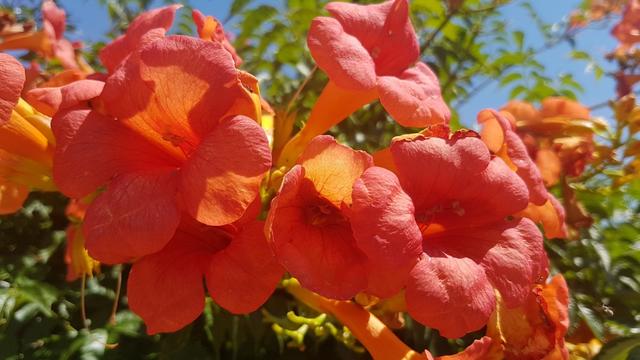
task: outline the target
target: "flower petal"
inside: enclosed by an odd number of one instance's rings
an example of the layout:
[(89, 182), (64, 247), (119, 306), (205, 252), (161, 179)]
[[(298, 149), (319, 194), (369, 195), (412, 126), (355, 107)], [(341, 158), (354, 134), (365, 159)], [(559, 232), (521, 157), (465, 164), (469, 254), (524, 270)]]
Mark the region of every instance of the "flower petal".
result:
[(417, 38), (409, 17), (409, 6), (407, 0), (396, 0), (372, 5), (364, 5), (335, 2), (329, 3), (326, 8), (341, 24), (346, 32), (357, 38), (362, 45), (374, 58), (377, 75), (397, 75), (417, 60), (419, 56), (420, 50)]
[(239, 67), (243, 61), (238, 55), (235, 49), (231, 44), (227, 35), (221, 23), (215, 18), (211, 16), (206, 16), (196, 9), (192, 9), (192, 17), (196, 26), (197, 32), (201, 39), (215, 41), (223, 45), (226, 50), (231, 54), (234, 60), (236, 67)]
[(320, 194), (339, 208), (343, 203), (350, 205), (352, 200), (351, 195), (354, 182), (365, 170), (373, 165), (373, 161), (370, 155), (362, 151), (355, 151), (347, 146), (338, 143), (331, 135), (321, 135), (314, 138), (309, 144), (297, 162), (305, 168), (305, 177), (311, 181)]
[(263, 222), (253, 221), (242, 228), (227, 247), (213, 255), (208, 271), (205, 275), (209, 292), (218, 305), (233, 313), (246, 313), (254, 311), (262, 305), (273, 292), (284, 272), (282, 268), (277, 262), (265, 239)]
[(498, 301), (497, 307), (487, 328), (487, 335), (494, 339), (491, 359), (569, 359), (568, 353), (564, 343), (564, 339), (569, 324), (568, 317), (568, 294), (566, 283), (561, 275), (556, 275), (549, 284), (534, 285), (529, 293), (526, 303), (519, 307), (509, 309), (502, 301)]
[(120, 36), (102, 49), (99, 54), (100, 60), (111, 74), (117, 66), (136, 50), (141, 47), (163, 37), (172, 24), (175, 16), (176, 11), (183, 5), (174, 4), (145, 12), (132, 21), (125, 34)]
[(442, 194), (451, 188), (451, 184), (454, 178), (468, 177), (465, 172), (476, 175), (485, 169), (490, 161), (490, 155), (488, 149), (477, 139), (467, 138), (451, 143), (444, 139), (419, 135), (409, 138), (395, 138), (390, 147), (399, 178), (403, 188), (411, 197), (418, 208), (431, 206), (437, 203)]
[(565, 279), (561, 274), (557, 274), (552, 278), (550, 283), (543, 286), (541, 294), (548, 306), (546, 310), (549, 317), (556, 327), (556, 339), (563, 339), (569, 327), (569, 316), (568, 312), (569, 300), (569, 293), (568, 286)]
[[(545, 230), (545, 234), (550, 238), (556, 237), (559, 238), (567, 238), (567, 230), (565, 221), (566, 215), (565, 210), (563, 206), (553, 194), (549, 193), (548, 196), (548, 200), (551, 204), (555, 212), (557, 220), (557, 225), (551, 225), (548, 227), (543, 223), (543, 227)], [(551, 223), (554, 224), (554, 222)]]
[(394, 141), (391, 146), (392, 153), (402, 187), (412, 197), (416, 210), (416, 217), (427, 223), (437, 223), (447, 228), (492, 222), (513, 214), (525, 208), (529, 198), (527, 188), (520, 178), (508, 168), (502, 160), (491, 157), (487, 148), (480, 139), (472, 137), (461, 138), (449, 141), (439, 138), (429, 138), (419, 135), (411, 139), (407, 138)]
[(64, 69), (78, 69), (79, 66), (76, 60), (75, 51), (73, 44), (68, 40), (63, 38), (59, 40), (53, 44), (53, 49), (55, 57), (59, 60)]
[(43, 19), (44, 21), (49, 23), (53, 29), (56, 38), (61, 39), (64, 33), (66, 26), (66, 12), (58, 7), (53, 0), (46, 0), (42, 2), (41, 10)]
[(563, 207), (553, 195), (549, 193), (549, 198), (545, 204), (540, 206), (530, 203), (527, 208), (518, 214), (518, 215), (526, 217), (541, 225), (544, 231), (545, 235), (548, 239), (557, 238), (563, 239), (567, 237), (567, 230), (565, 220), (565, 211)]
[(359, 247), (368, 258), (369, 280), (367, 292), (381, 298), (390, 297), (402, 289), (410, 272), (422, 251), (422, 235), (414, 217), (414, 207), (410, 197), (404, 193), (396, 176), (385, 168), (373, 167), (366, 170), (360, 179), (356, 181), (353, 187), (353, 203), (351, 217), (351, 222), (353, 233)]
[(546, 187), (551, 187), (559, 182), (562, 172), (562, 162), (557, 153), (551, 148), (547, 146), (539, 148), (535, 156), (535, 162), (540, 172), (545, 185)]
[(502, 149), (504, 145), (504, 132), (501, 125), (498, 121), (492, 114), (487, 112), (488, 113), (483, 113), (483, 117), (478, 116), (478, 122), (481, 126), (480, 134), (483, 141), (487, 146), (491, 152), (495, 154), (499, 154)]
[(518, 306), (525, 301), (529, 290), (533, 284), (545, 278), (548, 273), (548, 260), (543, 245), (543, 239), (541, 233), (532, 221), (528, 219), (520, 219), (515, 226), (505, 227), (501, 234), (493, 239), (499, 239), (498, 243), (485, 254), (481, 263), (491, 281), (500, 292), (508, 307)]
[(521, 219), (512, 221), (503, 220), (492, 224), (479, 227), (471, 227), (448, 230), (437, 234), (427, 235), (426, 242), (430, 249), (436, 249), (451, 256), (458, 258), (468, 258), (481, 265), (487, 277), (502, 296), (509, 307), (520, 306), (527, 298), (531, 288), (540, 278), (545, 279), (547, 272), (547, 262), (541, 234), (533, 222), (528, 219)]
[(516, 166), (518, 175), (526, 184), (529, 190), (530, 202), (540, 206), (545, 203), (547, 199), (547, 191), (539, 171), (537, 167), (529, 155), (527, 151), (526, 147), (520, 138), (513, 129), (513, 126), (506, 117), (495, 111), (490, 109), (485, 109), (478, 114), (478, 118), (486, 116), (493, 116), (500, 124), (504, 133), (504, 140), (507, 147), (507, 153), (510, 161)]
[(3, 84), (0, 87), (0, 125), (10, 120), (11, 114), (19, 99), (25, 80), (25, 71), (23, 66), (13, 57), (7, 54), (0, 53), (0, 84)]
[(26, 93), (25, 99), (34, 107), (39, 111), (49, 116), (53, 116), (60, 109), (65, 109), (80, 105), (100, 95), (104, 86), (104, 82), (96, 80), (85, 79), (76, 81), (60, 87), (45, 87), (32, 89)]
[(387, 17), (393, 4), (390, 0), (382, 3), (365, 5), (342, 2), (330, 2), (324, 7), (335, 19), (339, 21), (344, 30), (358, 39), (364, 48), (368, 50), (373, 48), (378, 40), (381, 31), (384, 26)]
[(92, 192), (118, 174), (130, 171), (146, 170), (164, 167), (177, 166), (175, 162), (161, 151), (151, 145), (139, 136), (121, 125), (118, 121), (82, 107), (75, 107), (59, 111), (52, 120), (52, 129), (57, 142), (54, 158), (53, 174), (55, 183), (64, 194), (73, 198), (80, 198)]
[(271, 157), (267, 138), (261, 127), (253, 120), (243, 116), (237, 116), (224, 120), (203, 139), (196, 151), (184, 165), (181, 172), (181, 192), (187, 211), (200, 222), (214, 226), (229, 224), (239, 219), (258, 194), (260, 182), (271, 165)]
[(173, 169), (155, 172), (133, 173), (118, 176), (109, 185), (106, 191), (97, 197), (87, 210), (83, 228), (86, 238), (86, 246), (91, 256), (101, 262), (112, 264), (126, 262), (158, 251), (164, 247), (173, 236), (180, 220), (180, 212), (176, 199), (178, 180), (177, 175)]
[(129, 307), (145, 321), (148, 333), (153, 334), (161, 332), (174, 332), (194, 321), (203, 311), (205, 300), (204, 286), (202, 282), (203, 272), (210, 258), (210, 253), (203, 249), (200, 243), (194, 241), (187, 235), (177, 232), (175, 237), (162, 251), (146, 256), (134, 263), (129, 275), (127, 292)]
[(573, 100), (563, 97), (546, 97), (541, 103), (540, 114), (542, 118), (561, 117), (566, 117), (572, 119), (583, 119), (587, 120), (591, 118), (589, 108)]
[[(51, 76), (48, 80), (43, 82), (38, 85), (41, 87), (61, 87), (83, 79), (102, 80), (102, 78), (106, 76), (106, 74), (98, 73), (88, 74), (81, 70), (77, 69), (67, 69), (69, 70), (64, 70)], [(38, 64), (34, 62), (28, 70), (32, 72), (37, 75), (33, 75), (34, 78), (38, 77), (42, 69), (40, 69)]]
[[(213, 129), (224, 115), (252, 114), (256, 112), (253, 101), (242, 85), (230, 54), (220, 44), (184, 36), (170, 36), (141, 48), (139, 57), (130, 58), (107, 80), (102, 98), (109, 112), (138, 133), (178, 157), (185, 157), (194, 151), (199, 141)], [(234, 104), (239, 102), (245, 105), (234, 109), (234, 113), (228, 114)]]
[(442, 98), (439, 81), (436, 76), (426, 64), (419, 62), (415, 66), (404, 71), (397, 76), (382, 76), (378, 78), (378, 88), (381, 103), (393, 118), (403, 126), (416, 127), (423, 127), (439, 123), (448, 123), (450, 116), (450, 110)]
[[(0, 215), (10, 214), (16, 212), (21, 208), (29, 193), (28, 187), (10, 182), (0, 178)], [(0, 156), (2, 155), (2, 151), (0, 149)]]
[(499, 110), (506, 111), (513, 115), (516, 121), (527, 123), (535, 123), (541, 121), (542, 119), (538, 110), (536, 110), (534, 106), (527, 102), (516, 100), (512, 100)]
[(376, 81), (375, 63), (367, 51), (355, 37), (345, 32), (338, 20), (326, 17), (317, 17), (312, 21), (308, 36), (307, 43), (310, 51), (318, 66), (326, 72), (331, 80), (340, 87), (351, 90), (368, 90), (375, 87)]
[(458, 338), (469, 332), (478, 330), (486, 324), (495, 306), (495, 295), (483, 269), (471, 259), (450, 257), (430, 257), (425, 255), (411, 271), (410, 278), (406, 291), (406, 301), (409, 314), (417, 321), (427, 326), (438, 329), (441, 335), (448, 338)]

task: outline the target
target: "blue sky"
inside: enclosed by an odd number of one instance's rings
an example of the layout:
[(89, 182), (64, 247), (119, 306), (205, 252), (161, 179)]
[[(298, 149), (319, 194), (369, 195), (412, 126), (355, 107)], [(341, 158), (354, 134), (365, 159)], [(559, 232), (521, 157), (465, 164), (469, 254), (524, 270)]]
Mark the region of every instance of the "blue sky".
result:
[[(570, 46), (565, 43), (545, 52), (540, 58), (550, 76), (558, 76), (563, 73), (572, 73), (576, 80), (584, 86), (585, 92), (577, 97), (583, 104), (592, 105), (600, 103), (614, 97), (615, 84), (611, 79), (605, 76), (598, 81), (585, 63), (569, 59)], [(77, 26), (77, 32), (68, 37), (93, 41), (100, 40), (109, 27), (107, 13), (97, 0), (59, 0), (69, 14), (69, 20)], [(605, 70), (613, 70), (613, 65), (604, 59), (605, 54), (613, 49), (616, 45), (615, 39), (610, 35), (608, 27), (600, 26), (600, 29), (588, 29), (581, 32), (576, 39), (576, 49), (590, 53)], [(508, 91), (500, 89), (495, 85), (489, 87), (462, 107), (457, 109), (461, 115), (462, 122), (469, 126), (475, 122), (475, 115), (480, 109), (489, 107), (498, 108), (508, 100)], [(523, 30), (526, 35), (525, 45), (537, 48), (545, 42), (532, 21), (522, 8), (518, 4), (522, 1), (514, 0), (512, 5), (504, 7), (504, 14), (511, 30)], [(560, 21), (579, 5), (580, 0), (534, 0), (533, 2), (539, 16), (546, 22), (555, 23)], [(224, 19), (228, 12), (231, 0), (193, 0), (191, 4), (203, 12)], [(605, 108), (595, 112), (596, 115), (608, 116), (611, 112)], [(258, 0), (259, 3), (279, 4), (282, 0)], [(233, 23), (226, 29), (233, 32)]]

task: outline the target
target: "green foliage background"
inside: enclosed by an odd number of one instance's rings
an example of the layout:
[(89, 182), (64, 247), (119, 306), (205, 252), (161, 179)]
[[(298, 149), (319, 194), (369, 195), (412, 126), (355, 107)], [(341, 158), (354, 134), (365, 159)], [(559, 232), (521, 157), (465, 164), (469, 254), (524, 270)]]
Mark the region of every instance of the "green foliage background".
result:
[[(233, 316), (208, 301), (203, 317), (176, 334), (147, 336), (142, 322), (126, 308), (126, 288), (119, 295), (119, 307), (114, 320), (110, 318), (119, 273), (126, 285), (127, 266), (103, 267), (103, 272), (86, 283), (86, 309), (90, 322), (84, 328), (80, 315), (80, 282), (65, 282), (64, 246), (67, 221), (64, 212), (67, 200), (59, 194), (33, 193), (23, 209), (15, 215), (0, 217), (0, 359), (110, 359), (133, 358), (156, 359), (359, 359), (368, 357), (347, 330), (331, 318), (305, 328), (288, 311), (313, 319), (317, 314), (292, 300), (284, 291), (278, 290), (261, 311), (245, 316)], [(526, 9), (546, 41), (541, 48), (533, 48), (527, 44), (527, 34), (510, 30), (501, 10), (509, 0), (467, 0), (461, 9), (448, 9), (445, 1), (412, 0), (412, 19), (421, 39), (422, 57), (438, 74), (446, 100), (454, 111), (453, 127), (461, 126), (455, 109), (494, 83), (509, 90), (512, 97), (536, 102), (552, 94), (578, 98), (583, 89), (570, 75), (558, 76), (546, 72), (538, 57), (544, 51), (580, 35), (562, 23), (558, 32), (538, 17), (529, 0), (516, 2)], [(582, 322), (602, 341), (624, 337), (626, 342), (612, 342), (629, 350), (640, 344), (638, 338), (625, 338), (640, 332), (640, 185), (637, 179), (623, 186), (616, 186), (616, 181), (625, 165), (624, 160), (605, 164), (582, 178), (571, 179), (572, 186), (594, 219), (594, 226), (580, 231), (579, 240), (546, 242), (553, 269), (563, 273), (570, 285), (572, 332)], [(312, 18), (323, 13), (324, 0), (282, 0), (276, 6), (255, 4), (252, 0), (233, 0), (228, 20), (240, 25), (226, 30), (237, 33), (234, 44), (245, 62), (241, 68), (260, 77), (263, 94), (282, 116), (295, 115), (300, 126), (327, 79), (321, 71), (314, 71), (314, 64), (306, 48), (306, 33)], [(374, 151), (387, 145), (393, 136), (413, 130), (403, 129), (388, 119), (379, 104), (371, 104), (332, 130), (339, 140), (360, 149)], [(480, 336), (482, 332), (457, 340), (449, 340), (407, 318), (405, 327), (397, 333), (409, 345), (418, 350), (427, 348), (435, 354), (454, 353)], [(136, 15), (150, 6), (149, 0), (99, 0), (112, 19), (111, 37), (118, 35)], [(636, 141), (626, 128), (601, 135), (599, 141), (613, 146)], [(6, 2), (1, 3), (6, 8), (22, 7), (22, 18), (38, 18), (38, 1)], [(189, 12), (182, 10), (174, 32), (194, 34)], [(596, 76), (605, 75), (590, 54), (574, 48), (570, 54), (575, 61), (593, 62)], [(88, 60), (98, 69), (97, 52), (104, 43), (87, 44)], [(308, 83), (293, 107), (287, 108), (297, 90), (307, 77)], [(623, 126), (610, 119), (615, 129)]]

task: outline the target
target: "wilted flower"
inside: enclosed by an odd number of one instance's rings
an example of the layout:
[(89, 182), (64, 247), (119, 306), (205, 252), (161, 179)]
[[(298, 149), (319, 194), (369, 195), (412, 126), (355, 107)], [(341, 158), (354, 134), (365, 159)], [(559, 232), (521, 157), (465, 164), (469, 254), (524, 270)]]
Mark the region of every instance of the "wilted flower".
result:
[(73, 281), (83, 276), (87, 276), (92, 277), (94, 273), (100, 272), (100, 263), (94, 259), (90, 257), (85, 247), (85, 239), (82, 230), (82, 225), (85, 213), (87, 208), (90, 203), (92, 196), (82, 199), (72, 199), (67, 206), (66, 215), (70, 222), (66, 230), (66, 234), (67, 240), (65, 254), (65, 261), (67, 268), (66, 281)]
[(564, 338), (567, 332), (569, 325), (568, 307), (569, 297), (567, 285), (562, 275), (555, 275), (548, 284), (538, 284), (533, 286), (526, 301), (522, 306), (510, 309), (499, 299), (497, 308), (491, 318), (487, 331), (487, 335), (493, 338), (493, 347), (485, 359), (492, 360), (536, 360), (540, 359), (549, 360), (569, 359), (568, 351), (566, 347)]

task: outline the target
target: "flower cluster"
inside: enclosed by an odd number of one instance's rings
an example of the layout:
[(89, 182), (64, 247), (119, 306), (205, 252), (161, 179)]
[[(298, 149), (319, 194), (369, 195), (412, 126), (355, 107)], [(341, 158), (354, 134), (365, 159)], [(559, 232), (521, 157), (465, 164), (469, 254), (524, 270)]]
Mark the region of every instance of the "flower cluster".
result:
[(612, 34), (620, 43), (619, 47), (617, 51), (627, 51), (633, 47), (636, 43), (640, 42), (640, 38), (638, 35), (640, 16), (640, 2), (633, 0), (627, 3), (624, 9), (622, 19), (612, 30)]
[(599, 21), (604, 19), (608, 16), (622, 12), (625, 4), (628, 0), (586, 0), (581, 9), (571, 13), (569, 21), (572, 28), (587, 26), (591, 22)]
[(527, 146), (527, 150), (536, 163), (541, 172), (545, 185), (550, 187), (558, 183), (562, 176), (576, 177), (582, 174), (586, 165), (593, 160), (593, 155), (595, 148), (593, 137), (596, 129), (602, 124), (593, 119), (588, 108), (570, 99), (559, 97), (552, 97), (542, 100), (540, 110), (534, 108), (531, 104), (520, 101), (511, 101), (501, 109), (510, 113), (514, 117), (516, 124), (516, 130)]
[(64, 38), (64, 34), (66, 26), (66, 14), (63, 9), (58, 8), (53, 0), (43, 0), (41, 11), (43, 19), (42, 28), (38, 30), (31, 26), (10, 26), (7, 23), (7, 31), (0, 32), (0, 51), (16, 49), (27, 49), (39, 53), (48, 58), (56, 58), (65, 69), (72, 69), (81, 67), (74, 51), (83, 45), (79, 43), (73, 43)]
[[(326, 8), (332, 16), (313, 19), (308, 37), (310, 53), (329, 79), (303, 128), (280, 148), (272, 148), (261, 122), (269, 106), (261, 97), (256, 78), (238, 68), (242, 63), (218, 21), (195, 10), (192, 15), (199, 36), (166, 35), (180, 6), (171, 5), (144, 13), (131, 23), (126, 33), (104, 47), (99, 55), (106, 72), (95, 73), (78, 65), (70, 43), (62, 37), (65, 14), (49, 0), (44, 2), (45, 30), (22, 33), (20, 40), (3, 41), (0, 46), (36, 50), (57, 59), (70, 71), (25, 93), (33, 108), (20, 98), (25, 74), (21, 64), (8, 55), (0, 54), (0, 186), (0, 208), (4, 212), (17, 211), (29, 189), (58, 190), (71, 199), (68, 261), (72, 278), (98, 271), (98, 264), (131, 263), (127, 292), (130, 308), (144, 319), (149, 333), (176, 331), (195, 320), (204, 309), (206, 288), (213, 301), (233, 314), (257, 310), (269, 297), (285, 273), (297, 278), (303, 288), (332, 300), (349, 300), (363, 294), (381, 299), (399, 296), (411, 318), (453, 339), (490, 325), (489, 336), (469, 347), (464, 358), (482, 358), (492, 351), (516, 359), (521, 338), (509, 333), (522, 312), (526, 329), (541, 338), (547, 335), (535, 314), (541, 303), (556, 328), (553, 346), (533, 344), (534, 350), (567, 358), (562, 339), (566, 327), (566, 287), (560, 277), (545, 285), (549, 273), (542, 234), (534, 222), (541, 223), (548, 238), (564, 235), (564, 210), (547, 189), (563, 174), (576, 176), (590, 159), (589, 137), (571, 138), (590, 116), (566, 99), (548, 99), (539, 111), (524, 103), (511, 103), (504, 109), (513, 115), (485, 109), (478, 116), (483, 132), (449, 130), (450, 111), (442, 98), (436, 74), (421, 60), (417, 37), (410, 20), (408, 0), (391, 0), (374, 6), (331, 2)], [(322, 133), (376, 99), (401, 126), (422, 128), (422, 132), (394, 138), (389, 147), (375, 156), (351, 148)], [(270, 178), (269, 173), (282, 173), (281, 183)]]

